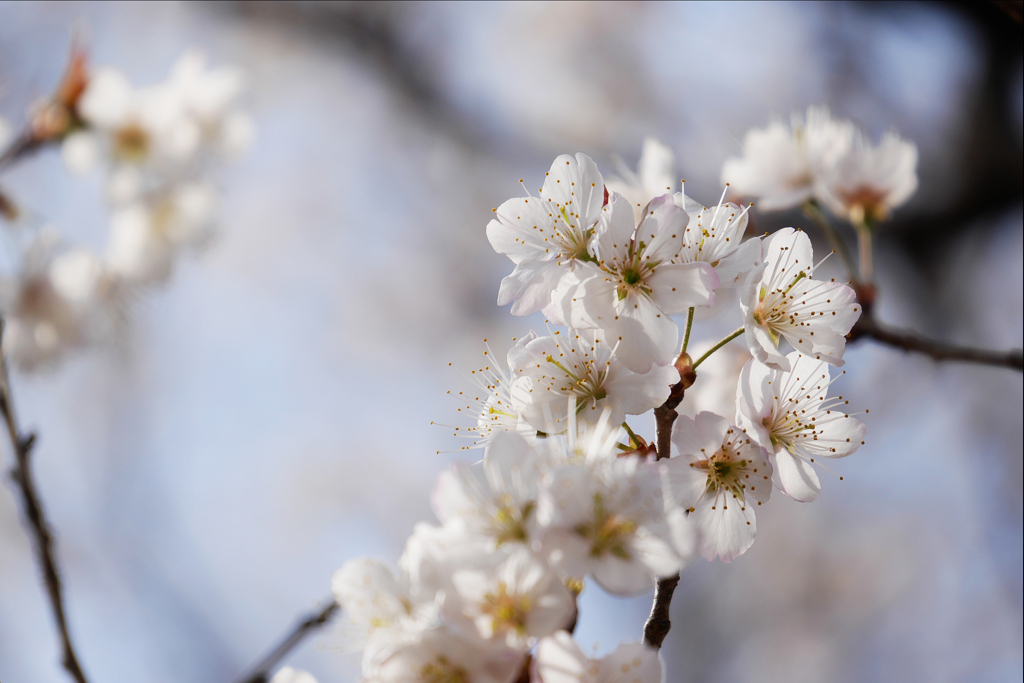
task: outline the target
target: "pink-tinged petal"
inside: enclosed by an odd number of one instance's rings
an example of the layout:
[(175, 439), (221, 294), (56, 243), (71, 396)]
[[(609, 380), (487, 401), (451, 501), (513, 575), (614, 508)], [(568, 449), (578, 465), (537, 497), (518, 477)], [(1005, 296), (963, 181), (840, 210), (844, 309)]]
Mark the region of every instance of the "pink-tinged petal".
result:
[(533, 671), (543, 683), (590, 683), (593, 679), (590, 671), (590, 662), (569, 633), (563, 630), (541, 640), (538, 644)]
[(684, 264), (663, 264), (657, 267), (654, 273), (646, 279), (646, 283), (652, 290), (652, 299), (668, 314), (680, 312), (692, 307), (713, 305), (715, 301), (714, 291), (719, 285), (718, 275), (709, 264), (701, 262), (692, 262)]
[[(596, 583), (609, 593), (622, 596), (636, 595), (649, 591), (653, 587), (654, 577), (648, 567), (637, 559), (625, 560), (606, 552), (600, 559), (589, 563), (591, 574)], [(645, 552), (662, 551), (652, 557), (657, 564), (666, 556), (671, 558), (674, 554), (664, 541), (656, 540), (651, 543), (642, 543)], [(675, 558), (675, 568), (664, 575), (668, 576), (678, 570), (679, 565), (678, 558)], [(647, 547), (658, 543), (657, 548)]]
[(623, 368), (615, 368), (603, 385), (609, 396), (618, 396), (619, 408), (623, 413), (631, 415), (642, 414), (659, 406), (668, 398), (671, 386), (679, 381), (679, 372), (672, 366), (653, 366), (647, 374), (638, 374)]
[(501, 283), (497, 302), (500, 307), (514, 301), (511, 311), (512, 315), (529, 315), (540, 310), (550, 303), (552, 295), (566, 269), (553, 261), (525, 261), (516, 265), (512, 273), (504, 278)]
[[(666, 502), (667, 506), (677, 506), (687, 509), (697, 503), (705, 493), (707, 486), (707, 472), (693, 466), (695, 458), (682, 455), (663, 460), (659, 464), (661, 468), (663, 484), (665, 489)], [(687, 419), (682, 415), (679, 420)]]
[(753, 543), (756, 530), (755, 514), (750, 502), (738, 499), (731, 492), (719, 491), (719, 495), (709, 493), (698, 503), (690, 518), (702, 531), (701, 555), (710, 562), (719, 556), (726, 564), (746, 551)]
[(604, 180), (594, 161), (587, 154), (579, 153), (574, 157), (565, 154), (558, 156), (552, 164), (540, 193), (542, 199), (561, 207), (565, 207), (573, 222), (586, 227), (591, 226), (598, 221), (604, 201)]
[(815, 425), (815, 437), (811, 440), (804, 439), (800, 443), (800, 447), (814, 457), (823, 457), (838, 458), (847, 456), (856, 451), (863, 442), (867, 432), (867, 426), (857, 419), (833, 410), (832, 414), (836, 417), (831, 421), (825, 422), (819, 418)]
[(590, 263), (577, 264), (572, 272), (564, 276), (551, 297), (553, 307), (557, 307), (561, 323), (570, 327), (586, 329), (602, 327), (603, 320), (614, 316), (615, 284), (596, 264)]
[(642, 241), (645, 246), (642, 258), (644, 262), (659, 263), (668, 263), (678, 255), (682, 246), (683, 236), (688, 220), (687, 214), (674, 203), (671, 196), (666, 194), (651, 200), (640, 223), (637, 227), (635, 240), (638, 244)]
[[(661, 683), (663, 676), (663, 668), (657, 650), (640, 643), (623, 643), (600, 661), (595, 683)], [(590, 679), (581, 678), (574, 681), (589, 681)], [(542, 683), (549, 683), (546, 678)]]
[(496, 217), (489, 222), (486, 229), (488, 239), (495, 251), (507, 255), (516, 264), (526, 260), (546, 260), (552, 257), (555, 253), (549, 240), (554, 234), (553, 224), (554, 219), (546, 203), (537, 198), (515, 198), (506, 201), (495, 212)]
[(629, 294), (621, 303), (623, 308), (617, 318), (609, 321), (602, 321), (608, 340), (613, 346), (618, 342), (617, 355), (622, 364), (634, 372), (647, 373), (654, 364), (665, 365), (671, 363), (676, 352), (678, 340), (678, 329), (674, 321), (644, 295)]
[(753, 238), (744, 242), (731, 254), (722, 259), (715, 267), (722, 287), (727, 287), (740, 284), (750, 271), (762, 262), (762, 244), (760, 238)]
[(782, 492), (788, 496), (799, 502), (810, 502), (816, 499), (820, 492), (820, 483), (817, 475), (810, 463), (797, 456), (790, 453), (780, 445), (775, 452), (772, 463), (774, 469), (776, 482)]
[(786, 356), (780, 352), (767, 330), (763, 326), (756, 324), (751, 317), (746, 321), (744, 336), (749, 350), (756, 360), (771, 368), (786, 371), (790, 370), (790, 363)]
[(611, 193), (608, 204), (603, 207), (596, 229), (596, 241), (598, 249), (597, 257), (602, 261), (612, 262), (622, 257), (627, 253), (635, 228), (633, 213), (628, 201), (621, 195), (617, 193)]

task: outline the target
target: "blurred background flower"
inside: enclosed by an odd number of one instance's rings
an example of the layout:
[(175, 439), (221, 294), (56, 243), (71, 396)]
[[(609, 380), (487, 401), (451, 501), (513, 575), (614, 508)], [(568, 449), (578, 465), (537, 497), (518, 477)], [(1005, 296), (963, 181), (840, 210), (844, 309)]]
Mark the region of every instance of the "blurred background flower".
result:
[[(348, 559), (369, 554), (394, 562), (415, 521), (428, 518), (431, 481), (463, 444), (429, 422), (455, 420), (444, 390), (469, 387), (447, 364), (475, 369), (485, 336), (500, 354), (543, 318), (516, 319), (494, 305), (507, 260), (492, 251), (483, 232), (493, 206), (520, 193), (519, 177), (534, 191), (557, 153), (586, 151), (611, 175), (615, 155), (634, 169), (647, 134), (669, 145), (689, 194), (708, 205), (718, 201), (722, 163), (739, 152), (744, 132), (820, 102), (877, 138), (891, 127), (918, 145), (920, 190), (877, 235), (878, 318), (942, 339), (998, 349), (1022, 345), (1022, 72), (1019, 4), (340, 4), (270, 2), (215, 4), (0, 4), (0, 116), (17, 124), (26, 104), (49, 94), (65, 66), (70, 26), (87, 27), (93, 64), (117, 66), (135, 84), (159, 82), (190, 46), (243, 71), (256, 135), (247, 156), (220, 177), (221, 228), (205, 253), (181, 260), (167, 286), (126, 305), (128, 321), (114, 345), (79, 353), (55, 370), (13, 377), (23, 424), (40, 430), (35, 472), (60, 542), (71, 623), (85, 668), (96, 681), (226, 681), (239, 674), (307, 608), (330, 594), (330, 574)], [(732, 565), (698, 562), (685, 572), (673, 608), (673, 630), (663, 650), (670, 681), (1016, 681), (1022, 676), (1022, 378), (1010, 370), (935, 362), (860, 341), (846, 351), (848, 375), (835, 389), (870, 411), (868, 445), (834, 467), (845, 479), (827, 479), (814, 507), (777, 497), (758, 514), (758, 542)], [(0, 497), (0, 679), (63, 682), (47, 606), (12, 495)], [(74, 178), (53, 149), (4, 174), (3, 185), (29, 219), (53, 223), (74, 243), (102, 251), (110, 225), (101, 175)], [(613, 599), (591, 585), (581, 598), (580, 642), (604, 653), (639, 635), (651, 598)], [(357, 680), (358, 661), (335, 626), (307, 640), (289, 661), (325, 682)], [(762, 215), (754, 208), (752, 231), (807, 225), (798, 211)], [(739, 323), (727, 316), (697, 328), (690, 347), (700, 351)], [(17, 228), (2, 228), (8, 272)]]

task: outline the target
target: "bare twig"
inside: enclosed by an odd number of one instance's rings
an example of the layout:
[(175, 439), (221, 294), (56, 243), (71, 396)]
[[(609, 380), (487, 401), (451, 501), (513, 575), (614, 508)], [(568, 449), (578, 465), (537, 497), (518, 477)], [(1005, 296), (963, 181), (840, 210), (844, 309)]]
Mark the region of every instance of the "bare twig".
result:
[(309, 615), (300, 622), (296, 626), (277, 647), (259, 661), (244, 678), (239, 679), (239, 683), (264, 683), (268, 681), (271, 670), (300, 642), (308, 635), (317, 630), (329, 621), (341, 609), (337, 602), (331, 597), (331, 601), (316, 612)]
[[(15, 463), (10, 472), (10, 477), (14, 481), (21, 496), (24, 515), (30, 529), (38, 561), (42, 569), (49, 599), (63, 649), (63, 666), (78, 683), (87, 683), (73, 646), (69, 632), (63, 604), (62, 586), (57, 565), (54, 541), (30, 468), (30, 457), (36, 437), (34, 433), (22, 434), (16, 420), (5, 358), (0, 355), (0, 407), (15, 456)], [(2, 342), (4, 322), (0, 317), (0, 342)]]
[[(678, 414), (675, 409), (681, 402), (687, 389), (692, 385), (696, 378), (692, 360), (684, 350), (677, 359), (675, 365), (680, 373), (680, 381), (671, 387), (669, 398), (655, 410), (657, 449), (656, 459), (668, 458), (670, 454), (672, 430)], [(669, 611), (673, 593), (680, 577), (678, 573), (673, 576), (659, 580), (656, 585), (654, 601), (651, 614), (644, 626), (644, 643), (655, 648), (660, 648), (670, 629)]]
[(681, 579), (678, 573), (673, 576), (659, 580), (656, 585), (654, 601), (651, 613), (644, 627), (643, 638), (645, 644), (655, 648), (660, 648), (669, 632), (671, 627), (670, 616), (670, 606), (674, 591)]
[(884, 344), (908, 351), (923, 353), (938, 361), (955, 361), (970, 362), (1008, 368), (1024, 372), (1024, 356), (1021, 349), (1006, 351), (995, 351), (951, 345), (926, 339), (915, 334), (889, 328), (877, 322), (870, 313), (866, 312), (856, 324), (850, 334), (850, 340), (867, 337)]

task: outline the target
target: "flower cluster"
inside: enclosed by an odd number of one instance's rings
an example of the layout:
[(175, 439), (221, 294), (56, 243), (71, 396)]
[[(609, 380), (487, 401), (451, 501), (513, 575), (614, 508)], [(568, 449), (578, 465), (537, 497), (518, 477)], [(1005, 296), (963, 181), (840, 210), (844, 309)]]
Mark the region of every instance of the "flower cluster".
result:
[(851, 121), (834, 119), (826, 107), (810, 107), (805, 116), (794, 114), (789, 126), (777, 120), (765, 128), (748, 131), (743, 141), (743, 156), (727, 160), (722, 170), (722, 180), (740, 195), (758, 199), (761, 210), (777, 210), (798, 206), (812, 200), (823, 203), (834, 213), (856, 225), (871, 225), (886, 218), (891, 210), (905, 203), (917, 188), (917, 148), (913, 143), (902, 139), (894, 132), (887, 132), (876, 146)]
[[(852, 288), (830, 279), (818, 279), (810, 241), (803, 232), (785, 228), (769, 236), (746, 238), (747, 208), (723, 201), (709, 208), (671, 187), (672, 152), (648, 139), (639, 173), (606, 183), (595, 162), (584, 153), (555, 159), (538, 195), (510, 199), (496, 209), (486, 231), (491, 245), (515, 264), (500, 286), (498, 301), (520, 316), (543, 310), (553, 327), (515, 339), (503, 368), (488, 347), (486, 366), (472, 372), (478, 391), (460, 410), (474, 422), (455, 429), (485, 450), (481, 463), (457, 463), (439, 477), (432, 500), (439, 524), (418, 524), (394, 570), (379, 561), (364, 558), (348, 562), (333, 575), (333, 590), (362, 646), (364, 679), (376, 683), (454, 681), (510, 682), (528, 674), (534, 682), (622, 681), (661, 682), (663, 668), (654, 646), (628, 642), (596, 662), (585, 655), (570, 635), (577, 620), (576, 597), (588, 580), (613, 595), (639, 595), (685, 568), (697, 554), (729, 563), (754, 543), (757, 508), (769, 501), (774, 488), (797, 501), (812, 501), (821, 491), (814, 464), (852, 454), (863, 442), (865, 426), (848, 412), (843, 396), (829, 397), (832, 367), (842, 366), (846, 335), (861, 313)], [(693, 384), (703, 361), (729, 341), (741, 338), (746, 342), (749, 358), (738, 373), (711, 373), (712, 391), (731, 395), (723, 415), (706, 410), (674, 421), (671, 452), (663, 452), (629, 426), (630, 417), (648, 413)], [(742, 314), (745, 325), (694, 362), (686, 350), (693, 322), (730, 308)], [(682, 334), (675, 314), (686, 315)]]
[(88, 74), (82, 55), (75, 53), (66, 81), (75, 81), (74, 95), (61, 96), (62, 125), (53, 129), (45, 140), (59, 140), (65, 165), (78, 176), (101, 168), (105, 175), (105, 195), (111, 210), (109, 240), (104, 254), (95, 254), (83, 249), (64, 249), (49, 228), (36, 235), (24, 252), (18, 272), (0, 281), (0, 308), (9, 327), (4, 339), (5, 352), (20, 366), (31, 369), (58, 358), (62, 351), (97, 339), (114, 326), (125, 302), (140, 288), (166, 282), (181, 251), (200, 247), (212, 237), (218, 199), (213, 174), (218, 164), (244, 151), (252, 135), (252, 125), (236, 104), (243, 83), (239, 72), (229, 68), (209, 69), (201, 52), (189, 51), (176, 63), (165, 83), (137, 89), (119, 71), (107, 67)]

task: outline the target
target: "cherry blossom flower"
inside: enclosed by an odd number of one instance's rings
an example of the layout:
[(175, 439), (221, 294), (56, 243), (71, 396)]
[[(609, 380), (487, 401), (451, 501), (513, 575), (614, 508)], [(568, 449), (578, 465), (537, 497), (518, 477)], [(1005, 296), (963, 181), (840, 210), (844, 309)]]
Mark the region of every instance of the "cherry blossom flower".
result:
[(316, 679), (308, 672), (304, 670), (295, 669), (289, 666), (284, 666), (276, 672), (274, 676), (271, 678), (269, 683), (317, 683)]
[(353, 643), (363, 646), (363, 672), (368, 675), (401, 643), (413, 639), (433, 622), (439, 611), (434, 601), (419, 602), (413, 597), (408, 573), (400, 571), (398, 575), (381, 562), (368, 558), (359, 558), (347, 562), (332, 575), (332, 592), (343, 610), (350, 627), (349, 631)]
[(697, 533), (679, 508), (666, 514), (658, 466), (637, 456), (628, 456), (594, 463), (560, 466), (551, 471), (539, 498), (538, 521), (544, 529), (542, 545), (550, 563), (566, 578), (581, 579), (589, 574), (606, 590), (615, 594), (635, 594), (651, 589), (654, 579), (670, 576), (689, 563), (696, 551)]
[(641, 643), (622, 643), (612, 652), (600, 659), (591, 659), (586, 656), (569, 633), (563, 630), (540, 641), (533, 666), (534, 679), (547, 683), (660, 683), (663, 679), (663, 666), (656, 650)]
[(442, 523), (458, 518), (466, 525), (467, 532), (488, 538), (492, 548), (508, 543), (525, 543), (534, 536), (536, 527), (535, 513), (541, 464), (534, 450), (522, 436), (512, 432), (504, 432), (495, 435), (487, 444), (482, 468), (464, 463), (457, 463), (439, 476), (432, 500), (435, 512)]
[(750, 272), (740, 292), (740, 303), (745, 319), (745, 339), (752, 355), (758, 360), (774, 368), (789, 370), (788, 358), (777, 349), (780, 341), (784, 337), (799, 353), (842, 367), (846, 336), (861, 314), (861, 309), (853, 289), (841, 282), (813, 280), (814, 265), (810, 239), (803, 233), (786, 227), (765, 239), (765, 261)]
[(438, 625), (425, 631), (415, 640), (401, 644), (392, 655), (387, 658), (368, 680), (373, 683), (511, 683), (519, 673), (523, 658), (519, 651), (500, 645), (490, 644), (478, 638), (455, 632), (443, 625)]
[(4, 317), (3, 352), (20, 367), (29, 370), (40, 368), (57, 360), (65, 351), (85, 344), (109, 334), (117, 315), (116, 285), (110, 273), (90, 251), (80, 248), (60, 250), (60, 238), (51, 229), (45, 229), (36, 236), (23, 254), (19, 272), (12, 276), (0, 278), (0, 312)]
[(631, 371), (647, 374), (652, 365), (669, 365), (677, 351), (678, 328), (669, 315), (694, 307), (714, 304), (719, 279), (713, 267), (704, 262), (674, 263), (681, 249), (688, 216), (667, 195), (652, 200), (642, 221), (635, 229), (632, 213), (622, 195), (611, 195), (608, 204), (602, 209), (597, 241), (598, 262), (583, 264), (565, 278), (553, 298), (562, 311), (563, 318), (573, 327), (603, 329), (608, 343), (615, 345), (617, 358)]
[(781, 210), (802, 204), (814, 196), (816, 182), (851, 147), (854, 129), (850, 122), (833, 119), (826, 107), (809, 107), (805, 117), (794, 113), (789, 126), (777, 120), (762, 129), (751, 129), (744, 137), (742, 157), (728, 159), (723, 166), (721, 177), (739, 195), (757, 199), (759, 208), (766, 210)]
[(538, 197), (509, 199), (495, 210), (495, 217), (487, 225), (487, 236), (495, 251), (506, 255), (516, 264), (512, 273), (503, 279), (499, 290), (498, 305), (512, 304), (511, 312), (515, 315), (529, 315), (551, 304), (551, 295), (561, 279), (580, 264), (595, 260), (590, 248), (604, 199), (604, 181), (593, 159), (579, 152), (576, 156), (560, 155), (553, 163)]
[(644, 141), (636, 174), (628, 168), (616, 157), (620, 177), (607, 177), (605, 184), (609, 193), (617, 193), (622, 195), (633, 209), (635, 222), (639, 223), (643, 216), (643, 210), (652, 199), (672, 192), (672, 188), (676, 185), (675, 157), (671, 149), (653, 137), (647, 137)]
[(892, 131), (884, 135), (878, 145), (872, 145), (858, 129), (852, 146), (818, 179), (817, 192), (825, 205), (838, 216), (847, 218), (855, 225), (870, 225), (887, 218), (891, 210), (905, 203), (915, 191), (918, 183), (917, 175), (918, 151), (913, 143), (902, 139)]
[(756, 529), (755, 508), (769, 499), (771, 491), (771, 469), (761, 446), (726, 419), (709, 412), (702, 412), (693, 420), (682, 415), (675, 423), (672, 440), (679, 454), (669, 459), (661, 461), (668, 499), (674, 504), (682, 506), (689, 514), (688, 519), (700, 529), (702, 538), (700, 552), (709, 562), (719, 556), (723, 562), (729, 562), (745, 552), (752, 545)]
[(127, 283), (152, 285), (164, 282), (171, 274), (177, 254), (183, 249), (202, 245), (211, 236), (217, 198), (211, 186), (199, 183), (187, 183), (174, 188), (167, 196), (136, 202), (116, 209), (112, 214), (110, 239), (107, 250), (106, 262), (111, 271)]
[(724, 195), (713, 209), (704, 206), (682, 193), (676, 193), (673, 197), (674, 203), (685, 211), (689, 220), (683, 234), (682, 247), (674, 262), (679, 263), (701, 262), (711, 264), (720, 279), (719, 287), (723, 289), (737, 286), (751, 269), (761, 263), (761, 243), (759, 239), (743, 240), (747, 225), (749, 206), (741, 208), (735, 204), (724, 202)]
[(570, 330), (565, 334), (557, 332), (518, 344), (508, 355), (513, 380), (511, 395), (514, 410), (534, 428), (549, 433), (557, 433), (563, 431), (568, 407), (567, 397), (575, 397), (574, 410), (583, 418), (594, 422), (606, 410), (610, 411), (610, 422), (618, 426), (627, 415), (642, 414), (662, 404), (669, 395), (670, 386), (678, 381), (678, 373), (672, 366), (655, 366), (644, 374), (638, 374), (625, 367), (616, 357), (616, 348), (608, 343), (602, 330)]
[(769, 453), (775, 485), (788, 496), (802, 502), (812, 501), (820, 494), (820, 483), (812, 464), (818, 459), (840, 458), (849, 455), (862, 445), (867, 430), (864, 424), (849, 414), (846, 401), (842, 396), (827, 398), (828, 389), (832, 382), (827, 363), (792, 352), (787, 358), (790, 371), (771, 369), (753, 360), (744, 365), (737, 391), (737, 416), (739, 424), (750, 438)]
[(507, 356), (509, 368), (504, 367), (495, 357), (489, 345), (485, 351), (486, 365), (470, 371), (469, 379), (476, 387), (469, 393), (463, 391), (446, 393), (468, 403), (456, 408), (457, 413), (470, 416), (475, 422), (470, 426), (451, 426), (454, 436), (472, 439), (471, 445), (462, 447), (462, 451), (485, 446), (489, 439), (497, 433), (509, 431), (518, 433), (531, 442), (538, 431), (526, 421), (512, 399), (511, 390), (513, 379), (510, 368), (514, 357), (522, 347), (536, 339), (538, 335), (532, 332), (518, 340)]
[(473, 621), (482, 638), (503, 641), (510, 647), (525, 650), (538, 638), (546, 636), (567, 625), (572, 618), (575, 606), (572, 595), (557, 575), (528, 549), (520, 546), (511, 550), (502, 562), (489, 570), (467, 569), (456, 571), (452, 578), (461, 612)]

